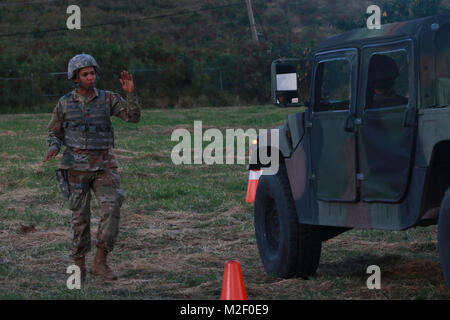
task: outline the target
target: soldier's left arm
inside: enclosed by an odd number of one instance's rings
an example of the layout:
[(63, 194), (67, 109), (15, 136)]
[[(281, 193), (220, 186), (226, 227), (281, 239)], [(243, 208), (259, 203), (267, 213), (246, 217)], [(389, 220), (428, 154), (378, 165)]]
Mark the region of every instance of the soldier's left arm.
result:
[(119, 95), (110, 92), (111, 114), (116, 116), (127, 122), (137, 122), (140, 120), (141, 112), (141, 106), (138, 98), (135, 92), (134, 87), (134, 81), (132, 75), (126, 71), (122, 71), (120, 81), (122, 88), (126, 93), (126, 100)]
[(141, 105), (136, 93), (135, 92), (127, 93), (126, 96), (126, 101), (123, 97), (116, 93), (110, 92), (105, 93), (109, 96), (111, 114), (120, 118), (125, 121), (130, 122), (139, 122), (141, 115)]

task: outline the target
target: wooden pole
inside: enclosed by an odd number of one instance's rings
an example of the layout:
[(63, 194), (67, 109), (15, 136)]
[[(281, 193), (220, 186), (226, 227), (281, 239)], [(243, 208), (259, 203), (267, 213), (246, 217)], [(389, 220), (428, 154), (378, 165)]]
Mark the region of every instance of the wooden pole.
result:
[(245, 0), (247, 6), (250, 24), (251, 34), (252, 32), (252, 38), (255, 43), (259, 45), (259, 41), (256, 29), (251, 2), (251, 0)]

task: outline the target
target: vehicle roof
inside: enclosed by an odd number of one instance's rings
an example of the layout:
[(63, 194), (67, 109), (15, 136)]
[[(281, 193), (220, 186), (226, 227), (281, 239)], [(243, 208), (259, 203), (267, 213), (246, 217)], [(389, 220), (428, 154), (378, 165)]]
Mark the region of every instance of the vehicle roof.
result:
[(431, 31), (431, 25), (437, 23), (440, 27), (450, 23), (450, 15), (437, 15), (401, 22), (393, 23), (382, 25), (380, 29), (373, 29), (369, 30), (367, 27), (353, 30), (330, 37), (323, 41), (318, 47), (318, 51), (337, 49), (345, 47), (360, 47), (367, 44), (387, 40), (392, 40), (406, 38), (419, 38), (421, 34)]

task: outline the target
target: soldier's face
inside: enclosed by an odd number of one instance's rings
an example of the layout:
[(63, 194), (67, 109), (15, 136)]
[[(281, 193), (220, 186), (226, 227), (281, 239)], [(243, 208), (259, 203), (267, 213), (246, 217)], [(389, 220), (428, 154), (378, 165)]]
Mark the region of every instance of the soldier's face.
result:
[(79, 82), (80, 80), (82, 86), (86, 88), (92, 88), (95, 86), (96, 80), (96, 73), (94, 67), (87, 67), (79, 70)]

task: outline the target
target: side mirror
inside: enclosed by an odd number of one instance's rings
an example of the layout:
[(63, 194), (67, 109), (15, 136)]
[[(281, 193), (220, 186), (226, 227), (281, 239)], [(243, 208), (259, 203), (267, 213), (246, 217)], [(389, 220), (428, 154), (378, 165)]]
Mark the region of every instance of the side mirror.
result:
[(271, 69), (271, 80), (272, 102), (276, 105), (282, 107), (293, 107), (304, 106), (300, 103), (299, 90), (299, 85), (300, 83), (298, 74), (300, 59), (279, 59), (272, 62)]

